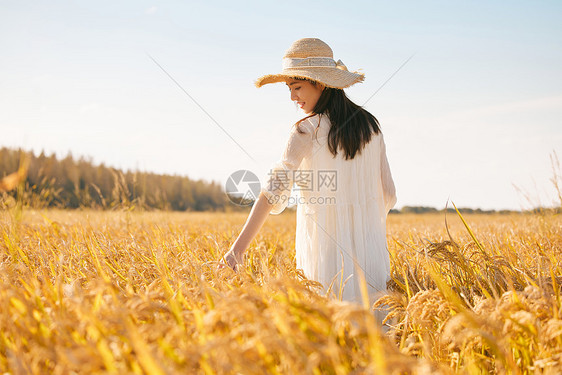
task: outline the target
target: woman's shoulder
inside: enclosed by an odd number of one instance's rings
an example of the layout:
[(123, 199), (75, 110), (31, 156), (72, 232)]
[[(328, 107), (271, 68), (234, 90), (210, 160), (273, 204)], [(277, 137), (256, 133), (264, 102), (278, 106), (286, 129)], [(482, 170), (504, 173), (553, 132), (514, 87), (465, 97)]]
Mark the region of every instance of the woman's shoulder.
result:
[(306, 118), (307, 119), (300, 124), (302, 124), (313, 131), (320, 127), (325, 127), (329, 129), (331, 123), (327, 115), (325, 114), (317, 114), (310, 117)]
[(302, 134), (304, 133), (309, 134), (313, 133), (315, 129), (318, 125), (318, 118), (317, 120), (318, 115), (313, 115), (315, 116), (307, 117), (301, 120), (294, 124), (293, 129), (293, 133), (298, 133)]

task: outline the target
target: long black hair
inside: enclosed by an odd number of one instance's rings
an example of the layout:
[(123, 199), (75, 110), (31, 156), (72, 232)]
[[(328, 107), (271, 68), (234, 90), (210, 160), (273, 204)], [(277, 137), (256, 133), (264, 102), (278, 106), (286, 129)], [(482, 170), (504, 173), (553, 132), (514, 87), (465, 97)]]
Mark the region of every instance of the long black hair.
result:
[[(300, 123), (308, 118), (318, 114), (323, 115), (327, 115), (331, 123), (331, 127), (328, 134), (328, 146), (330, 151), (335, 157), (338, 152), (338, 148), (342, 148), (346, 160), (354, 158), (371, 139), (372, 133), (379, 134), (381, 131), (379, 122), (372, 114), (360, 106), (352, 102), (346, 95), (343, 89), (325, 87), (316, 104), (311, 115), (307, 116), (296, 123), (297, 129), (300, 133), (304, 133), (299, 128)], [(297, 80), (305, 80), (316, 86), (318, 83), (312, 80), (294, 77)]]

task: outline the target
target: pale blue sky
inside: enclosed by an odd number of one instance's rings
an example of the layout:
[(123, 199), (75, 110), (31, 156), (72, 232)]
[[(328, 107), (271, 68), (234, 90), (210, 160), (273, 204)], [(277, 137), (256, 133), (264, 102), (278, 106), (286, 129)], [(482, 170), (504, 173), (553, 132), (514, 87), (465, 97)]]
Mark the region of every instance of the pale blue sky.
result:
[[(555, 150), (562, 159), (562, 3), (558, 1), (468, 2), (372, 2), (280, 2), (78, 1), (0, 1), (0, 145), (80, 156), (91, 156), (95, 162), (118, 167), (184, 175), (223, 182), (237, 169), (248, 169), (262, 177), (280, 156), (293, 122), (300, 118), (283, 83), (256, 89), (252, 82), (261, 75), (280, 71), (282, 54), (296, 38), (317, 37), (327, 42), (351, 71), (359, 69), (366, 74), (366, 81), (347, 90), (349, 97), (362, 105), (411, 54), (415, 57), (364, 106), (381, 121), (398, 196), (397, 209), (405, 205), (425, 205), (442, 208), (449, 197), (458, 206), (489, 209), (528, 208), (527, 200), (513, 188), (513, 183), (527, 190), (534, 200), (550, 203), (554, 196), (549, 155)], [(150, 60), (147, 53), (154, 57), (251, 156), (253, 161)]]

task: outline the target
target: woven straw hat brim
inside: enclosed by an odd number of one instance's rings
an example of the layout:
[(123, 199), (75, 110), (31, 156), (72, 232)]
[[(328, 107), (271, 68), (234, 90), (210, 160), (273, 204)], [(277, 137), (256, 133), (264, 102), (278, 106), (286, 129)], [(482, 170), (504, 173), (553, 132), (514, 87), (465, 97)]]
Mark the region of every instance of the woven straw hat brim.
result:
[(282, 82), (286, 82), (291, 78), (307, 78), (321, 83), (328, 87), (341, 89), (349, 87), (356, 83), (364, 81), (364, 73), (352, 72), (346, 70), (329, 67), (318, 67), (311, 69), (288, 69), (284, 70), (279, 74), (264, 75), (256, 80), (255, 84), (258, 88), (266, 84)]

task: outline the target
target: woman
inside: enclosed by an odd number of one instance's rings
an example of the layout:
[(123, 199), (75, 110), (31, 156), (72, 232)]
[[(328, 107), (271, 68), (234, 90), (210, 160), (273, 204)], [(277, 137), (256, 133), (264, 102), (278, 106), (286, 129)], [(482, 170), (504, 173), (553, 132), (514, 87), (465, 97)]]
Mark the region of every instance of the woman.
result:
[(374, 116), (348, 99), (342, 89), (364, 80), (363, 73), (349, 72), (341, 60), (334, 61), (331, 48), (321, 40), (313, 38), (296, 40), (285, 54), (282, 73), (262, 77), (256, 81), (256, 86), (277, 82), (285, 82), (291, 92), (291, 100), (295, 101), (307, 116), (294, 125), (281, 160), (270, 170), (267, 184), (263, 187), (239, 236), (223, 259), (233, 269), (241, 260), (244, 252), (263, 224), (268, 214), (280, 214), (288, 204), (294, 183), (300, 194), (297, 207), (297, 224), (295, 246), (297, 268), (302, 268), (308, 278), (322, 283), (325, 289), (348, 301), (361, 302), (360, 282), (364, 277), (371, 302), (380, 293), (386, 291), (386, 283), (390, 275), (389, 258), (386, 242), (386, 216), (396, 202), (395, 188), (387, 160), (383, 136), (378, 122)]

